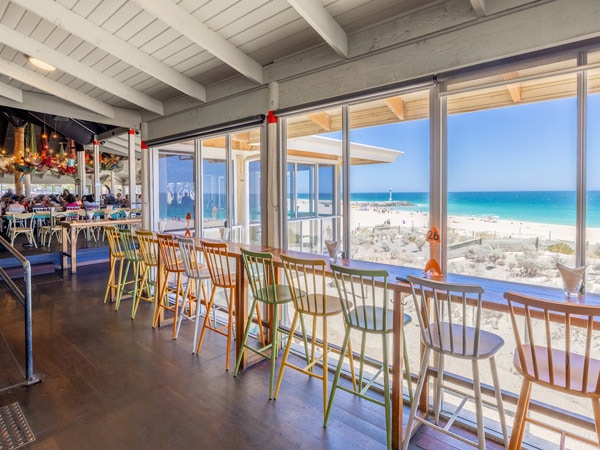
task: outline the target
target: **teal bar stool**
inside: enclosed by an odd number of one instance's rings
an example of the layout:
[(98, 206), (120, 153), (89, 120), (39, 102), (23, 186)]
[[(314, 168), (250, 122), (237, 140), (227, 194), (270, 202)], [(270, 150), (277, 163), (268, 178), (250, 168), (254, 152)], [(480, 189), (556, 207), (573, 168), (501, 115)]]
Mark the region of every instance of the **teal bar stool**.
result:
[[(389, 302), (387, 282), (388, 272), (384, 270), (355, 269), (331, 264), (331, 268), (337, 289), (346, 326), (346, 330), (340, 354), (345, 354), (348, 348), (352, 330), (361, 334), (361, 346), (359, 356), (354, 356), (354, 360), (358, 359), (360, 363), (357, 390), (339, 384), (340, 376), (344, 361), (343, 357), (339, 359), (333, 382), (325, 415), (324, 426), (326, 426), (330, 416), (336, 391), (340, 389), (377, 404), (385, 407), (385, 415), (387, 448), (391, 448), (391, 424), (390, 367), (388, 353), (388, 338), (393, 332), (393, 309), (388, 308)], [(366, 335), (380, 335), (382, 352), (381, 358), (382, 364), (374, 374), (367, 379), (364, 372), (364, 368), (366, 357)], [(369, 394), (369, 389), (381, 374), (383, 381), (383, 401)], [(410, 316), (405, 314), (404, 319), (405, 324), (411, 321)], [(410, 381), (410, 371), (407, 365), (405, 374)], [(406, 364), (406, 351), (404, 351), (404, 359)]]
[[(245, 249), (241, 249), (245, 269), (253, 298), (241, 345), (241, 349), (237, 359), (234, 376), (237, 376), (245, 348), (271, 361), (269, 389), (269, 399), (273, 399), (275, 370), (276, 359), (280, 345), (279, 332), (280, 308), (283, 304), (291, 302), (292, 298), (289, 286), (275, 283), (276, 280), (272, 254), (267, 252), (255, 252)], [(248, 339), (253, 323), (254, 312), (256, 311), (259, 330), (262, 330), (262, 322), (259, 315), (259, 307), (258, 302), (271, 306), (273, 311), (271, 325), (270, 343), (265, 345), (263, 340), (262, 347), (257, 348), (248, 344)]]

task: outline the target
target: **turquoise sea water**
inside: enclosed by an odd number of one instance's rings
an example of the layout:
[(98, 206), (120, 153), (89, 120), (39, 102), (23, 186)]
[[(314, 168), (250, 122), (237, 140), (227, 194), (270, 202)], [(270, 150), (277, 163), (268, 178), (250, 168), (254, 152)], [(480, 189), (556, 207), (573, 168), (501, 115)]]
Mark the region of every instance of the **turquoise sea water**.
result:
[[(508, 192), (453, 192), (448, 194), (448, 215), (455, 215), (481, 217), (497, 216), (501, 219), (542, 223), (569, 225), (575, 225), (576, 215), (576, 191), (510, 191)], [(429, 196), (425, 193), (411, 193), (391, 192), (391, 201), (408, 201), (417, 206), (396, 207), (403, 210), (428, 211)], [(587, 197), (587, 225), (591, 227), (600, 227), (600, 191), (589, 191)], [(384, 202), (390, 200), (390, 192), (379, 193), (351, 193), (351, 202)]]

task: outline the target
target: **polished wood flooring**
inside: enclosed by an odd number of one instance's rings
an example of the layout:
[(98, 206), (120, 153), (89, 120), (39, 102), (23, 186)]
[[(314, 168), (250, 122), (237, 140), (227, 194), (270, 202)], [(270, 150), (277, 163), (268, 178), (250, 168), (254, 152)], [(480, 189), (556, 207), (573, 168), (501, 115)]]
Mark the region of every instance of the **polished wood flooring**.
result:
[[(296, 371), (286, 371), (277, 401), (268, 401), (268, 362), (260, 363), (234, 378), (231, 371), (225, 372), (225, 338), (214, 333), (208, 333), (200, 356), (192, 354), (193, 322), (184, 322), (178, 340), (172, 340), (169, 324), (157, 329), (151, 329), (151, 304), (141, 304), (135, 321), (130, 319), (131, 300), (124, 300), (119, 311), (114, 311), (114, 304), (102, 303), (108, 269), (107, 263), (80, 267), (76, 275), (58, 272), (62, 280), (37, 280), (33, 289), (34, 325), (34, 371), (44, 379), (39, 384), (0, 391), (0, 406), (18, 401), (37, 440), (28, 447), (34, 449), (266, 449), (385, 449), (383, 410), (379, 406), (359, 400), (343, 392), (337, 394), (329, 425), (324, 429), (320, 380), (309, 379)], [(23, 380), (23, 308), (4, 290), (0, 290), (0, 388)], [(461, 444), (428, 432), (420, 432), (411, 448), (436, 449), (467, 448)], [(493, 443), (489, 448), (501, 448)]]

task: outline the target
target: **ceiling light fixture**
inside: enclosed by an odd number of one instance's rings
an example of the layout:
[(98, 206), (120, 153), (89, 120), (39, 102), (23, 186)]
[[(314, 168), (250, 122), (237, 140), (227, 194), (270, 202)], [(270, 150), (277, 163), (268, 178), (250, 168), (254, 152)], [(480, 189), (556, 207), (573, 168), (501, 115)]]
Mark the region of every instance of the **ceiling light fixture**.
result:
[(41, 69), (48, 71), (52, 71), (56, 70), (56, 67), (37, 58), (30, 56), (28, 56), (28, 60), (35, 66)]

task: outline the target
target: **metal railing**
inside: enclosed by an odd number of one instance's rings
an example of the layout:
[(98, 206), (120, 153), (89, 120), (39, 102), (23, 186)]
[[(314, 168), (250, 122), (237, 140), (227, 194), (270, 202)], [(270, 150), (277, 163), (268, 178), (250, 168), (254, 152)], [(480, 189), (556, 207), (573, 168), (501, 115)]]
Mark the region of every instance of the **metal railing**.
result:
[(22, 386), (35, 384), (41, 381), (41, 378), (35, 375), (33, 371), (33, 356), (32, 333), (32, 312), (31, 289), (31, 266), (29, 261), (6, 240), (0, 236), (0, 243), (5, 248), (23, 265), (25, 292), (21, 290), (2, 267), (0, 267), (0, 275), (14, 296), (21, 304), (24, 308), (25, 371), (25, 381), (13, 385), (0, 388), (0, 392)]

